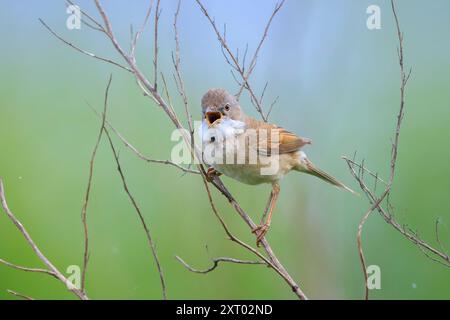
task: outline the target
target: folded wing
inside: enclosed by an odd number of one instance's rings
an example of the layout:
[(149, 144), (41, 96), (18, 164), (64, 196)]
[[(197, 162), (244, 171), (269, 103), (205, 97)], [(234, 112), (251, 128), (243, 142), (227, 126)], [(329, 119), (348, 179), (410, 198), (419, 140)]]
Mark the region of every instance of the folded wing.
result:
[(312, 142), (310, 139), (301, 137), (273, 124), (269, 124), (264, 122), (252, 119), (247, 122), (247, 129), (255, 129), (258, 139), (258, 145), (257, 149), (259, 154), (268, 156), (275, 152), (281, 154), (292, 153), (298, 151), (304, 146)]

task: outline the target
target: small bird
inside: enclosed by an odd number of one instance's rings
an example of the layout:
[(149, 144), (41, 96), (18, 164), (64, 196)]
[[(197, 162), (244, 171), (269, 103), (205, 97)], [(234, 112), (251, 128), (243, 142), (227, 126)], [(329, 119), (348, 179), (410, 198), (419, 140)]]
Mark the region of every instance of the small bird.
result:
[(353, 193), (356, 193), (332, 176), (318, 168), (308, 159), (305, 153), (301, 150), (304, 146), (313, 143), (310, 139), (300, 137), (276, 125), (257, 120), (245, 114), (236, 98), (223, 89), (210, 89), (204, 95), (201, 101), (203, 119), (201, 130), (203, 157), (204, 162), (210, 166), (207, 173), (208, 179), (212, 180), (214, 175), (224, 174), (243, 183), (253, 185), (264, 183), (270, 183), (272, 187), (271, 195), (266, 209), (267, 219), (252, 231), (257, 237), (256, 242), (258, 246), (270, 227), (272, 216), (280, 191), (279, 181), (290, 171), (298, 171), (315, 176), (335, 186)]

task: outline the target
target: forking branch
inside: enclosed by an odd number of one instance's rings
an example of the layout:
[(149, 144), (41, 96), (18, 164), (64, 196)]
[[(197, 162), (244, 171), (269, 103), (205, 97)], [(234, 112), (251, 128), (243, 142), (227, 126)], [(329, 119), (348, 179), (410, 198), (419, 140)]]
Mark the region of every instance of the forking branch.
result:
[[(226, 24), (223, 33), (221, 33), (217, 26), (215, 20), (210, 15), (206, 8), (200, 0), (196, 0), (201, 10), (211, 25), (221, 46), (222, 52), (225, 60), (231, 68), (231, 72), (235, 81), (239, 84), (239, 89), (236, 95), (237, 99), (239, 99), (244, 89), (248, 91), (253, 105), (264, 121), (267, 122), (269, 116), (273, 107), (277, 101), (278, 97), (272, 102), (268, 111), (264, 112), (263, 101), (264, 95), (267, 88), (267, 82), (259, 98), (256, 95), (254, 90), (250, 84), (249, 79), (257, 63), (258, 55), (267, 37), (272, 21), (284, 4), (286, 0), (283, 0), (275, 5), (275, 7), (266, 25), (262, 36), (255, 51), (248, 67), (246, 67), (246, 58), (248, 51), (248, 44), (245, 51), (241, 62), (239, 58), (239, 49), (235, 55), (227, 42), (226, 35)], [(233, 70), (239, 74), (240, 79), (237, 78), (233, 71)]]
[[(89, 193), (91, 188), (94, 163), (97, 150), (104, 133), (107, 137), (110, 146), (112, 151), (117, 168), (118, 173), (121, 179), (123, 188), (138, 216), (140, 222), (144, 230), (159, 276), (161, 284), (162, 294), (163, 299), (167, 299), (167, 293), (165, 280), (161, 264), (157, 253), (155, 244), (148, 225), (137, 202), (129, 189), (122, 167), (120, 163), (118, 153), (116, 150), (107, 127), (110, 126), (111, 130), (115, 130), (109, 123), (107, 120), (107, 112), (109, 95), (109, 91), (112, 79), (112, 75), (110, 77), (105, 91), (103, 111), (101, 115), (101, 125), (99, 134), (91, 157), (87, 191), (85, 201), (82, 212), (82, 218), (84, 229), (85, 242), (84, 255), (84, 260), (82, 272), (82, 281), (81, 290), (85, 293), (85, 279), (88, 260), (89, 256), (88, 233), (86, 214), (86, 211), (89, 198)], [(141, 155), (141, 159), (152, 160)], [(128, 144), (126, 147), (133, 148), (133, 146)], [(136, 34), (135, 40), (138, 40), (138, 34)], [(153, 160), (151, 161), (159, 162), (159, 160)], [(94, 111), (98, 114), (95, 109), (91, 107)], [(120, 133), (118, 138), (121, 138)], [(148, 15), (150, 10), (149, 8)]]
[[(162, 295), (163, 299), (167, 299), (167, 293), (166, 284), (161, 264), (157, 252), (155, 244), (148, 225), (138, 204), (131, 192), (129, 188), (120, 162), (118, 153), (115, 147), (110, 134), (107, 128), (107, 109), (108, 105), (109, 91), (112, 79), (112, 76), (110, 76), (105, 92), (103, 112), (101, 116), (101, 126), (99, 135), (92, 156), (89, 178), (88, 191), (92, 180), (92, 174), (93, 162), (95, 158), (95, 153), (102, 138), (102, 134), (105, 133), (115, 160), (117, 166), (117, 170), (121, 180), (123, 188), (138, 216), (140, 222), (145, 232), (145, 235), (158, 271), (161, 284)], [(82, 276), (82, 290), (85, 291), (84, 279), (85, 279), (88, 251), (89, 247), (85, 245), (84, 262), (84, 266)], [(85, 244), (87, 244), (88, 235), (87, 230), (86, 212), (84, 211), (83, 223), (85, 226)]]
[[(379, 176), (365, 167), (364, 162), (358, 163), (353, 159), (347, 157), (343, 157), (349, 167), (351, 173), (368, 199), (370, 204), (369, 208), (362, 218), (358, 227), (357, 238), (358, 251), (365, 281), (365, 299), (369, 299), (368, 275), (367, 273), (366, 262), (362, 245), (362, 232), (365, 224), (373, 211), (377, 211), (387, 223), (415, 245), (428, 257), (435, 261), (440, 263), (447, 267), (450, 267), (450, 260), (449, 255), (445, 252), (439, 239), (438, 228), (438, 222), (436, 222), (436, 235), (437, 241), (441, 248), (440, 250), (436, 249), (425, 241), (419, 237), (418, 233), (407, 227), (401, 224), (396, 220), (391, 211), (392, 207), (389, 200), (394, 179), (397, 161), (399, 140), (405, 109), (405, 92), (407, 84), (411, 74), (411, 69), (407, 72), (405, 71), (404, 60), (403, 32), (401, 30), (400, 25), (395, 6), (394, 0), (391, 0), (391, 7), (394, 18), (399, 43), (398, 50), (398, 55), (400, 71), (400, 103), (394, 136), (391, 149), (391, 156), (389, 168), (389, 177), (386, 183)], [(367, 184), (364, 177), (364, 173), (368, 173), (375, 181), (374, 187), (370, 188)], [(377, 182), (381, 182), (385, 187), (381, 195), (377, 197), (376, 190)], [(382, 206), (385, 201), (386, 207)]]
[(35, 299), (31, 297), (20, 293), (12, 290), (10, 290), (8, 288), (7, 292), (12, 295), (20, 298), (24, 300), (35, 300)]
[(84, 248), (83, 265), (81, 273), (81, 289), (84, 293), (85, 287), (86, 275), (89, 257), (89, 232), (87, 220), (87, 212), (92, 184), (93, 175), (95, 160), (98, 148), (104, 132), (108, 102), (108, 94), (112, 79), (112, 76), (110, 76), (108, 82), (105, 92), (104, 106), (101, 121), (101, 126), (92, 152), (90, 161), (89, 166), (89, 170), (88, 179), (84, 201), (81, 214), (84, 234)]
[[(102, 20), (102, 23), (96, 20), (88, 13), (81, 11), (84, 18), (88, 19), (91, 25), (96, 25), (92, 29), (106, 35), (110, 40), (114, 48), (119, 54), (125, 62), (126, 70), (131, 72), (134, 76), (138, 85), (142, 90), (145, 96), (149, 98), (157, 104), (166, 114), (174, 126), (179, 129), (186, 144), (192, 145), (191, 135), (185, 132), (193, 132), (185, 129), (170, 102), (167, 87), (165, 86), (167, 98), (167, 103), (160, 93), (156, 84), (156, 75), (153, 84), (138, 67), (133, 49), (131, 53), (126, 52), (118, 41), (113, 31), (112, 24), (100, 1), (94, 0), (95, 4)], [(206, 173), (202, 164), (197, 164), (198, 170), (202, 175), (202, 177), (212, 209), (227, 234), (231, 240), (257, 256), (262, 260), (284, 279), (294, 293), (301, 299), (306, 299), (306, 296), (281, 263), (276, 256), (266, 239), (263, 239), (261, 243), (267, 256), (266, 257), (258, 251), (240, 240), (231, 233), (223, 220), (215, 208), (206, 178)], [(252, 230), (257, 226), (250, 217), (241, 207), (218, 177), (215, 177), (212, 183), (219, 192), (226, 197), (232, 206), (239, 215)], [(191, 117), (186, 97), (185, 89), (181, 78), (178, 36), (176, 34), (177, 51), (174, 59), (175, 75), (179, 92), (185, 103), (185, 110), (188, 122)], [(57, 38), (65, 44), (73, 48), (70, 43), (60, 36), (43, 21), (40, 22)], [(157, 67), (158, 52), (156, 43), (153, 60), (154, 67), (155, 71)], [(131, 148), (132, 144), (127, 142), (125, 139), (121, 139), (136, 155), (143, 155), (135, 148)], [(200, 153), (198, 149), (193, 147), (192, 152), (196, 160), (200, 159)], [(121, 65), (108, 59), (99, 59), (112, 65), (121, 67)], [(244, 83), (248, 83), (248, 78), (252, 72), (250, 70)], [(135, 49), (137, 40), (130, 46)], [(174, 25), (176, 29), (176, 19), (179, 13), (176, 13)], [(157, 23), (153, 32), (157, 33)], [(87, 54), (95, 59), (96, 55)], [(156, 14), (158, 19), (159, 12), (157, 9)], [(84, 53), (80, 49), (76, 51)], [(247, 84), (246, 89), (250, 90)], [(256, 98), (255, 94), (251, 95)], [(254, 70), (254, 66), (250, 69)]]
[[(87, 295), (81, 290), (75, 287), (53, 263), (42, 252), (21, 222), (13, 213), (10, 209), (7, 202), (4, 186), (2, 177), (0, 180), (0, 199), (3, 210), (9, 219), (11, 220), (22, 235), (41, 262), (46, 266), (46, 269), (41, 269), (19, 266), (1, 259), (0, 262), (1, 263), (12, 268), (28, 272), (41, 273), (47, 274), (55, 278), (61, 282), (74, 294), (80, 299), (84, 300), (88, 299)], [(11, 294), (16, 295), (16, 292), (10, 291)]]
[(123, 188), (134, 208), (138, 215), (140, 222), (142, 225), (150, 248), (156, 265), (160, 280), (161, 284), (162, 292), (163, 299), (167, 299), (167, 294), (166, 283), (163, 272), (162, 268), (157, 252), (156, 247), (148, 226), (137, 202), (134, 197), (131, 193), (128, 186), (122, 167), (119, 160), (119, 156), (115, 148), (110, 134), (104, 126), (103, 128), (106, 134), (117, 166), (117, 170), (122, 181)]
[[(147, 224), (139, 206), (130, 191), (127, 183), (120, 163), (118, 154), (116, 151), (109, 132), (106, 127), (107, 123), (106, 117), (110, 85), (112, 80), (112, 76), (110, 76), (105, 92), (103, 111), (101, 115), (101, 125), (97, 139), (91, 155), (89, 170), (87, 187), (82, 209), (82, 219), (84, 234), (84, 245), (83, 266), (81, 272), (81, 287), (77, 288), (42, 254), (21, 223), (12, 213), (9, 209), (7, 204), (2, 180), (0, 178), (0, 197), (3, 209), (7, 215), (14, 223), (25, 238), (38, 257), (48, 268), (44, 269), (26, 267), (14, 264), (0, 258), (0, 263), (15, 269), (27, 272), (48, 274), (66, 284), (67, 288), (75, 294), (81, 299), (86, 300), (88, 299), (85, 286), (86, 280), (86, 274), (89, 258), (89, 239), (87, 215), (87, 211), (93, 179), (94, 166), (96, 155), (98, 149), (104, 133), (106, 134), (116, 163), (118, 172), (121, 179), (124, 190), (131, 202), (138, 215), (139, 220), (142, 225), (157, 268), (161, 283), (163, 299), (167, 298), (165, 279), (163, 273), (154, 242)], [(27, 300), (32, 300), (32, 298), (8, 289), (8, 293)]]
[(266, 265), (266, 263), (262, 261), (241, 260), (227, 257), (219, 257), (212, 259), (212, 266), (202, 270), (193, 268), (193, 267), (186, 263), (183, 259), (178, 256), (174, 257), (184, 266), (190, 271), (195, 273), (206, 274), (213, 271), (218, 267), (220, 262), (226, 262), (236, 264), (258, 265)]

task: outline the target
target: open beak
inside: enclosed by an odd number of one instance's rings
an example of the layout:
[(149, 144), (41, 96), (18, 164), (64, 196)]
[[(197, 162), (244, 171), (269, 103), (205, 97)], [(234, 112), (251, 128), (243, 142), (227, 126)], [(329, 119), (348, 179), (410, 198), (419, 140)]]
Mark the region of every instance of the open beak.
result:
[(222, 118), (222, 114), (219, 112), (206, 112), (205, 117), (205, 119), (209, 126), (213, 125), (214, 123)]

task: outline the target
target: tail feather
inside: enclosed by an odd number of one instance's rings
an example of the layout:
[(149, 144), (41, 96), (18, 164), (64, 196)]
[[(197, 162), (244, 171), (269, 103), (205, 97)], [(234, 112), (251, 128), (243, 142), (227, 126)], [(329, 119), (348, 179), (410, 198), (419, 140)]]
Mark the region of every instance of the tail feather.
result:
[(345, 190), (352, 193), (352, 194), (359, 195), (359, 194), (348, 187), (329, 174), (313, 165), (311, 161), (304, 156), (304, 153), (301, 157), (300, 162), (301, 164), (295, 168), (299, 171), (312, 175), (321, 179), (337, 187)]

